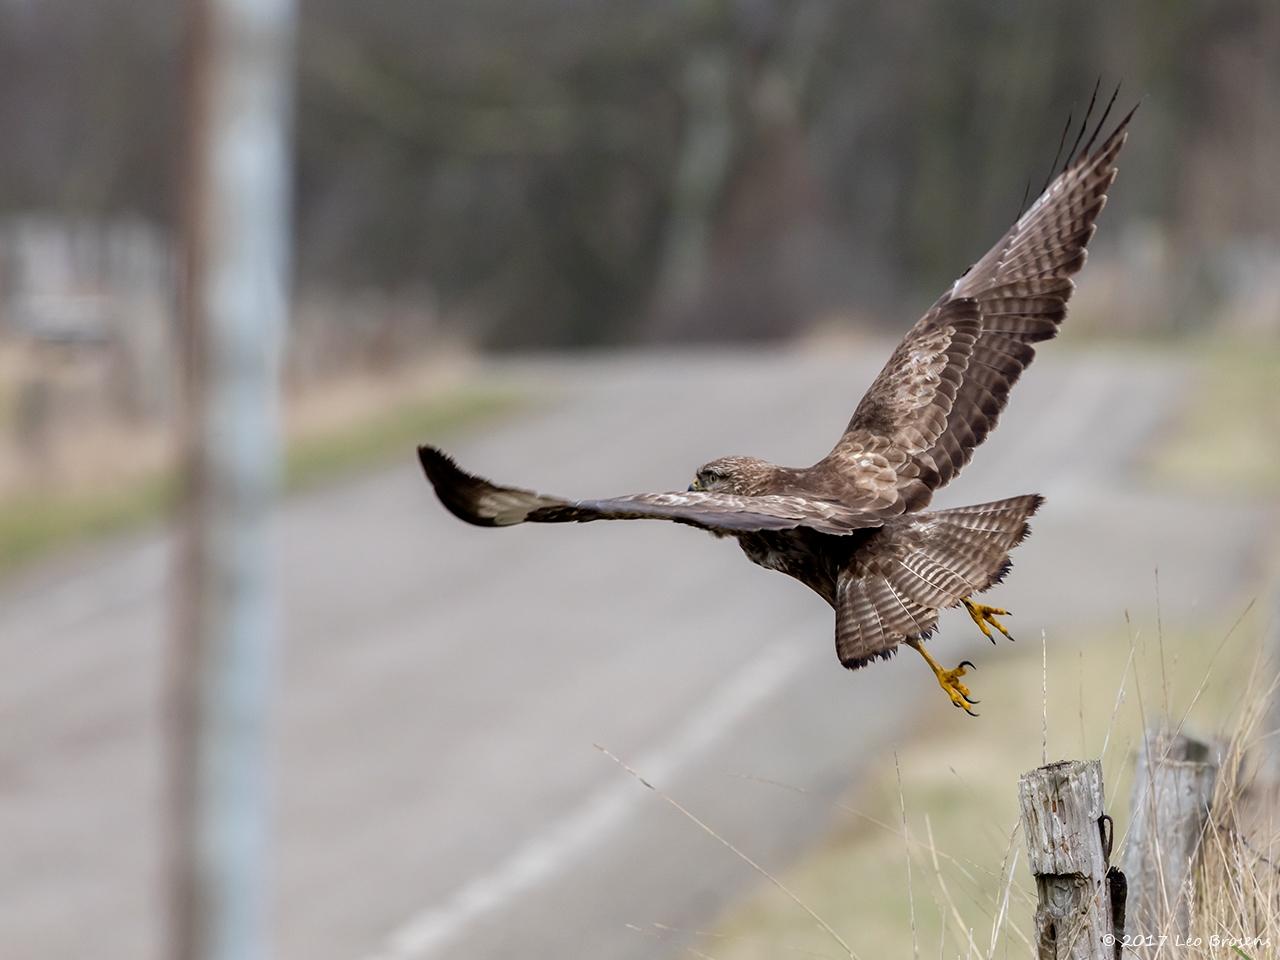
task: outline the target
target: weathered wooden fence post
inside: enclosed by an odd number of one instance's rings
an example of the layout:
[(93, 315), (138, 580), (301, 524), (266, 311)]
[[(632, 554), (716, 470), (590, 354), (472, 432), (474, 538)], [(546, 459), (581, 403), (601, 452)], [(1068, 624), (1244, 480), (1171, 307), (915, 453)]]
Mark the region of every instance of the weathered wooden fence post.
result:
[(1124, 933), (1124, 876), (1108, 866), (1112, 837), (1111, 821), (1105, 814), (1103, 781), (1100, 761), (1060, 761), (1025, 773), (1018, 781), (1022, 831), (1028, 850), (1029, 865), (1036, 880), (1038, 903), (1035, 919), (1039, 960), (1115, 960), (1120, 954), (1117, 938)]
[[(1280, 785), (1280, 736), (1268, 735), (1263, 737), (1257, 748), (1260, 754), (1259, 773), (1262, 782), (1272, 785)], [(1267, 668), (1273, 675), (1280, 667), (1280, 590), (1272, 597), (1271, 621), (1272, 625), (1267, 634), (1266, 641)], [(1268, 707), (1263, 719), (1262, 731), (1267, 734), (1280, 730), (1280, 687), (1273, 687), (1270, 691)]]
[(1149, 734), (1146, 747), (1139, 757), (1132, 796), (1131, 823), (1124, 853), (1124, 869), (1129, 881), (1129, 929), (1135, 934), (1172, 937), (1190, 935), (1190, 921), (1194, 903), (1193, 870), (1208, 819), (1218, 771), (1210, 746), (1186, 736), (1156, 730)]

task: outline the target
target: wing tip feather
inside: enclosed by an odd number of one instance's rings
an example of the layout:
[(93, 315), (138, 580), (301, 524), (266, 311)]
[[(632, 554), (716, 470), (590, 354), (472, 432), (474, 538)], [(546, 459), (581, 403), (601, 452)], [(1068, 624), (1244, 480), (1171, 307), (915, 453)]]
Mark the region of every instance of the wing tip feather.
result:
[(483, 478), (470, 474), (459, 467), (453, 458), (438, 448), (428, 445), (419, 445), (417, 449), (419, 461), (438, 498), (450, 513), (469, 524), (485, 527), (504, 526), (523, 521), (527, 516), (527, 510), (514, 512), (495, 509), (496, 504), (485, 502), (495, 493), (507, 493), (519, 496), (529, 496), (523, 491), (504, 491)]

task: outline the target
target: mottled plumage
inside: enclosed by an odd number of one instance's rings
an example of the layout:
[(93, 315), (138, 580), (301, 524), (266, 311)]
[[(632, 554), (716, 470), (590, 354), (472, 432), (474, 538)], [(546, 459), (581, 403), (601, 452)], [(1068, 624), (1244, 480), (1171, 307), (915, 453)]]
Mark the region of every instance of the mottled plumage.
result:
[(728, 457), (705, 464), (687, 491), (643, 494), (603, 500), (574, 501), (496, 485), (460, 470), (448, 456), (433, 447), (420, 447), (420, 460), (443, 505), (463, 520), (483, 526), (623, 519), (658, 519), (687, 524), (737, 539), (750, 560), (798, 579), (824, 598), (835, 611), (837, 653), (850, 669), (891, 654), (903, 641), (916, 644), (934, 630), (940, 609), (957, 606), (1000, 580), (1009, 568), (1009, 553), (1028, 533), (1028, 520), (1043, 501), (1036, 494), (946, 511), (922, 512), (936, 491), (956, 475), (995, 426), (1011, 388), (1035, 356), (1035, 343), (1055, 337), (1112, 181), (1132, 111), (1095, 151), (1097, 132), (991, 250), (960, 277), (909, 331), (865, 394), (833, 451), (808, 468), (785, 468), (750, 457)]

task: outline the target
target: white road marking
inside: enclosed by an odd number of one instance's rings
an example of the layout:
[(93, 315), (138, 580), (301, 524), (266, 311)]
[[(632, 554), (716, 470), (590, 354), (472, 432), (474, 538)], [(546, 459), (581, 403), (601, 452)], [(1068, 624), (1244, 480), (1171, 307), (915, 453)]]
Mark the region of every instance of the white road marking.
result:
[[(530, 840), (487, 873), (468, 882), (445, 901), (423, 908), (390, 933), (378, 951), (366, 956), (365, 960), (420, 960), (461, 935), (485, 914), (495, 911), (561, 871), (613, 829), (641, 803), (651, 801), (650, 795), (624, 776), (595, 791), (583, 803)], [(768, 647), (716, 689), (700, 710), (693, 714), (674, 739), (636, 760), (634, 766), (643, 775), (655, 781), (668, 780), (751, 713), (752, 709), (784, 686), (806, 661), (805, 646), (781, 640)]]

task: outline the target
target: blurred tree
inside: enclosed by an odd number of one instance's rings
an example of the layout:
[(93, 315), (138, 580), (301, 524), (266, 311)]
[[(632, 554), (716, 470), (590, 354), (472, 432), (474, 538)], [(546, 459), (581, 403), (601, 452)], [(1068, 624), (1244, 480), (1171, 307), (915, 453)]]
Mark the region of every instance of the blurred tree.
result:
[[(854, 304), (899, 316), (920, 306), (1008, 225), (1024, 190), (1042, 184), (1068, 109), (1081, 107), (1097, 79), (1125, 81), (1123, 100), (1146, 99), (1098, 254), (1136, 247), (1138, 234), (1160, 237), (1168, 276), (1148, 280), (1164, 297), (1150, 319), (1172, 327), (1202, 318), (1227, 289), (1280, 260), (1280, 195), (1271, 182), (1280, 162), (1280, 132), (1271, 106), (1280, 94), (1280, 6), (1265, 0), (1140, 0), (1132, 4), (950, 0), (888, 5), (834, 0), (613, 0), (432, 0), (310, 0), (303, 10), (299, 66), (297, 231), (299, 282), (309, 289), (419, 290), (472, 337), (493, 345), (584, 344), (680, 337), (757, 337), (790, 334), (822, 311)], [(175, 16), (164, 0), (121, 0), (105, 6), (46, 0), (0, 6), (0, 124), (8, 136), (0, 164), (0, 210), (56, 209), (173, 221), (170, 179), (177, 69)]]

